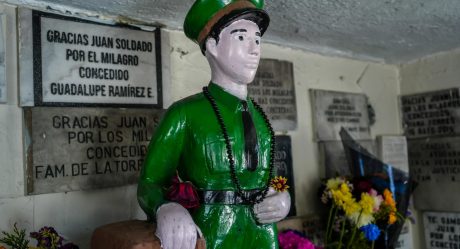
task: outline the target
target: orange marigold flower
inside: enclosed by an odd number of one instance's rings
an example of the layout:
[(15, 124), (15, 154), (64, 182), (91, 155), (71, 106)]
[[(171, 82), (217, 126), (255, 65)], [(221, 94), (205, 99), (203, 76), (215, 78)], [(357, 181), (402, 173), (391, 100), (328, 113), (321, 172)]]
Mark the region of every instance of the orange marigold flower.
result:
[(384, 198), (385, 204), (386, 204), (391, 207), (394, 208), (396, 207), (396, 203), (393, 197), (393, 194), (387, 189), (385, 189), (383, 195), (384, 193)]
[(277, 192), (281, 192), (288, 191), (286, 190), (290, 187), (287, 184), (287, 178), (281, 176), (277, 176), (271, 180), (270, 186), (274, 188)]
[(385, 189), (383, 195), (384, 193), (384, 199), (385, 205), (389, 206), (390, 208), (390, 210), (388, 220), (388, 224), (393, 224), (397, 221), (396, 212), (397, 211), (396, 207), (396, 203), (393, 197), (393, 196), (392, 192), (387, 189)]
[(390, 225), (395, 223), (397, 220), (397, 219), (396, 215), (392, 212), (393, 213), (390, 213), (389, 217), (388, 224), (390, 224)]

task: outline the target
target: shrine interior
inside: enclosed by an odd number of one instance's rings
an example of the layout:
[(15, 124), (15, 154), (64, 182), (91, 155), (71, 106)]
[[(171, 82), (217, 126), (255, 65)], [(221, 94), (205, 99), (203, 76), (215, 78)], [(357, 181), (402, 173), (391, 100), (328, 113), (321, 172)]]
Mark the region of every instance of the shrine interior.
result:
[[(300, 229), (314, 242), (320, 232), (314, 229), (324, 210), (319, 190), (325, 179), (353, 174), (353, 168), (363, 166), (352, 163), (340, 129), (344, 128), (356, 143), (360, 144), (359, 151), (382, 163), (393, 185), (393, 172), (403, 172), (407, 178), (404, 184), (411, 182), (408, 204), (410, 215), (394, 248), (409, 249), (460, 248), (460, 196), (457, 192), (460, 182), (460, 1), (400, 0), (339, 1), (317, 0), (265, 0), (265, 8), (270, 16), (270, 25), (262, 39), (260, 64), (255, 80), (249, 87), (249, 95), (264, 108), (272, 124), (277, 140), (275, 159), (277, 173), (287, 177), (292, 202), (288, 222), (280, 224), (280, 228)], [(82, 248), (90, 248), (91, 238), (96, 228), (115, 222), (147, 219), (137, 200), (137, 182), (152, 135), (167, 109), (176, 101), (200, 92), (210, 81), (211, 70), (198, 45), (186, 37), (182, 27), (185, 16), (195, 0), (92, 0), (0, 0), (0, 231), (12, 232), (14, 224), (30, 233), (50, 225), (67, 239)], [(304, 225), (292, 225), (300, 220)]]

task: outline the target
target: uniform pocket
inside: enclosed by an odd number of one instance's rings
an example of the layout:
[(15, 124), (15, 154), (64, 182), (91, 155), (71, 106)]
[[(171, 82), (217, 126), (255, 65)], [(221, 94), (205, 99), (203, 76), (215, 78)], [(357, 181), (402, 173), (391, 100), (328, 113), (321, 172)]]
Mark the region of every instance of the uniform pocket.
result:
[[(225, 139), (222, 137), (218, 138), (211, 140), (207, 141), (205, 146), (206, 154), (206, 163), (208, 168), (211, 173), (225, 173), (230, 171), (230, 166), (227, 154)], [(230, 144), (233, 145), (233, 139), (230, 139)]]

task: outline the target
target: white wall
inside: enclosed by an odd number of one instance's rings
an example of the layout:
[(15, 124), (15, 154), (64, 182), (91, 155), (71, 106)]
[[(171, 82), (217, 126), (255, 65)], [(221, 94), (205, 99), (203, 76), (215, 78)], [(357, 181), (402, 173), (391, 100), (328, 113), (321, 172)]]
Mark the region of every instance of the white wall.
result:
[[(441, 53), (417, 60), (399, 67), (400, 81), (401, 94), (405, 95), (445, 89), (456, 87), (460, 87), (460, 50), (448, 51), (450, 52)], [(426, 249), (424, 236), (422, 211), (415, 212), (417, 223), (413, 228), (414, 248)]]
[(417, 60), (407, 64), (401, 65), (399, 71), (400, 69), (401, 94), (411, 94), (455, 87), (460, 87), (460, 49), (441, 53)]
[[(22, 112), (18, 105), (18, 90), (16, 58), (15, 8), (8, 7), (10, 22), (10, 31), (8, 37), (7, 62), (9, 98), (8, 105), (0, 104), (0, 179), (0, 230), (9, 230), (15, 222), (31, 231), (46, 225), (54, 226), (71, 240), (86, 248), (92, 231), (97, 226), (114, 221), (145, 217), (137, 206), (135, 185), (109, 189), (29, 196), (24, 196), (24, 153), (22, 147), (22, 121)], [(376, 112), (377, 122), (371, 129), (372, 135), (400, 133), (399, 117), (396, 100), (399, 93), (399, 75), (397, 66), (378, 64), (324, 56), (264, 43), (262, 57), (293, 61), (298, 115), (298, 129), (286, 133), (292, 136), (292, 144), (296, 193), (296, 206), (299, 214), (311, 214), (318, 210), (316, 194), (320, 179), (325, 174), (319, 164), (318, 148), (313, 138), (311, 105), (308, 92), (310, 88), (363, 93), (367, 94)], [(164, 86), (164, 98), (166, 108), (174, 101), (197, 92), (209, 82), (209, 68), (205, 59), (195, 44), (190, 41), (180, 31), (165, 31), (165, 58), (171, 62), (165, 69), (166, 78), (169, 83)]]

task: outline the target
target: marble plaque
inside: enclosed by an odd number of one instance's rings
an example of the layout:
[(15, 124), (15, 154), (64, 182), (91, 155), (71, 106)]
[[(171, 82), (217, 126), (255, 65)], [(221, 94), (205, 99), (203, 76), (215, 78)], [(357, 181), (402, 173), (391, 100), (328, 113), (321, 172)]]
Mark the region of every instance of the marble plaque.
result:
[[(324, 141), (319, 143), (320, 153), (322, 157), (323, 164), (325, 168), (325, 174), (326, 178), (331, 178), (339, 176), (350, 176), (352, 175), (345, 153), (342, 142), (340, 141)], [(360, 140), (362, 141), (357, 141), (358, 143), (372, 153), (375, 151), (374, 144), (372, 140)]]
[[(161, 107), (162, 103), (161, 88), (162, 90), (160, 32), (158, 28), (153, 31), (144, 31), (137, 28), (125, 26), (108, 25), (36, 11), (29, 11), (21, 9), (19, 14), (20, 22), (21, 87), (27, 90), (21, 91), (21, 103), (25, 106), (33, 98), (32, 106), (95, 106), (118, 107)], [(33, 46), (33, 51), (27, 48)]]
[(295, 92), (293, 72), (293, 65), (291, 62), (272, 59), (261, 59), (259, 67), (254, 82), (248, 85), (248, 90), (249, 94), (264, 110), (268, 116), (275, 131), (295, 130), (297, 126), (297, 114)]
[(453, 193), (449, 195), (451, 191), (460, 188), (460, 137), (433, 137), (424, 139), (412, 139), (408, 140), (409, 159), (410, 174), (418, 184), (414, 192), (414, 200), (415, 208), (423, 210), (448, 211), (460, 211), (460, 195)]
[(316, 139), (318, 141), (323, 141), (340, 140), (339, 132), (342, 127), (348, 131), (355, 139), (362, 140), (371, 139), (370, 134), (370, 128), (368, 110), (368, 101), (366, 95), (353, 93), (331, 91), (319, 90), (310, 90), (311, 95)]
[(395, 249), (413, 249), (412, 234), (412, 232), (410, 226), (410, 222), (408, 221), (406, 221), (402, 229), (397, 241), (395, 243)]
[(288, 216), (296, 216), (295, 197), (294, 175), (293, 168), (292, 153), (291, 140), (290, 136), (278, 135), (280, 136), (276, 136), (276, 143), (274, 167), (275, 167), (275, 176), (283, 176), (287, 178), (287, 183), (290, 187), (289, 192), (291, 196), (291, 208)]
[(377, 137), (377, 141), (378, 153), (381, 160), (386, 164), (409, 173), (408, 159), (407, 142), (405, 136), (398, 136), (384, 135)]
[(400, 102), (402, 114), (403, 126), (405, 135), (409, 138), (417, 138), (433, 136), (445, 136), (460, 135), (460, 89), (458, 88), (449, 89), (419, 94), (401, 96)]
[(4, 26), (6, 26), (6, 19), (4, 14), (0, 13), (0, 103), (6, 103), (7, 101), (7, 92), (6, 73), (5, 60), (6, 56), (5, 51), (5, 44), (6, 40), (4, 34)]
[[(409, 172), (408, 158), (407, 143), (405, 136), (388, 135), (377, 136), (377, 143), (378, 153), (380, 158), (384, 163), (393, 167), (404, 171), (405, 172)], [(398, 239), (395, 243), (395, 249), (413, 249), (412, 236), (412, 232), (410, 228), (410, 222), (406, 221), (402, 229)]]
[(60, 107), (34, 107), (24, 109), (27, 132), (26, 138), (32, 141), (26, 141), (27, 161), (27, 194), (36, 194), (73, 191), (118, 186), (136, 183), (147, 149), (148, 144), (152, 134), (159, 121), (163, 111), (151, 109), (80, 108)]
[(460, 213), (451, 213), (429, 212), (423, 212), (423, 223), (425, 238), (426, 248), (429, 249), (456, 249), (460, 248)]

